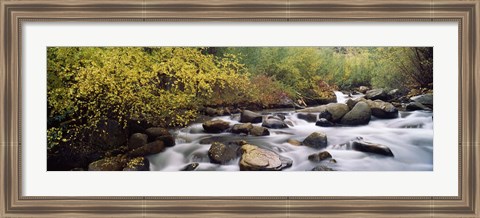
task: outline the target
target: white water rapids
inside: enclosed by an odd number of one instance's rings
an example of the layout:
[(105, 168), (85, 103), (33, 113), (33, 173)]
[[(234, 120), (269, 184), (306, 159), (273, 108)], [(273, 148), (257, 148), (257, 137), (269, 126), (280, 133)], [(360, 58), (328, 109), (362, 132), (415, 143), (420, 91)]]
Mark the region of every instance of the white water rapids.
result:
[[(290, 121), (295, 125), (285, 129), (270, 129), (270, 136), (249, 136), (230, 133), (211, 134), (203, 132), (202, 124), (198, 123), (175, 131), (176, 145), (161, 153), (149, 156), (150, 170), (155, 171), (179, 171), (187, 165), (195, 162), (200, 164), (196, 170), (219, 171), (239, 171), (239, 157), (226, 165), (222, 165), (210, 163), (207, 153), (211, 144), (199, 144), (200, 140), (211, 137), (219, 137), (234, 140), (245, 140), (249, 143), (275, 152), (294, 161), (292, 167), (282, 170), (287, 171), (309, 171), (319, 165), (325, 165), (339, 171), (433, 171), (433, 113), (428, 111), (399, 112), (399, 117), (394, 119), (380, 119), (373, 117), (368, 125), (352, 127), (321, 127), (298, 118), (296, 113), (292, 110), (265, 111), (261, 113), (267, 115), (281, 113), (286, 115), (286, 121)], [(388, 146), (394, 154), (394, 158), (352, 150), (346, 150), (345, 146), (338, 145), (344, 143), (361, 136), (366, 141)], [(303, 146), (292, 145), (286, 141), (292, 139), (302, 141), (310, 134), (316, 131), (321, 131), (327, 134), (328, 142), (327, 148), (321, 150)], [(329, 163), (328, 160), (317, 164), (307, 159), (309, 155), (327, 150), (338, 163)], [(212, 118), (227, 121), (232, 125), (239, 123), (239, 114), (230, 116), (223, 116)], [(349, 98), (340, 92), (336, 92), (338, 102), (344, 102)]]

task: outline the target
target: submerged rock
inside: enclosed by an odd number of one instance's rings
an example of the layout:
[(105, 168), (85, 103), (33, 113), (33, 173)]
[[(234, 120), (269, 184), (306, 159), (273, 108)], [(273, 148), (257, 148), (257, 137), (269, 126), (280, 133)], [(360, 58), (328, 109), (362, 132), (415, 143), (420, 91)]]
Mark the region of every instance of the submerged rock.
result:
[(244, 144), (241, 148), (243, 152), (239, 165), (240, 165), (240, 170), (245, 171), (278, 171), (291, 166), (293, 162), (292, 160), (281, 156), (273, 152), (268, 150), (262, 149), (256, 146), (248, 144)]
[(288, 128), (288, 126), (283, 120), (274, 118), (270, 118), (268, 119), (267, 119), (262, 122), (262, 126), (265, 127), (269, 128), (276, 129)]
[(245, 110), (241, 113), (240, 118), (240, 122), (243, 123), (261, 123), (262, 121), (262, 115), (258, 113), (252, 112), (254, 111)]
[(302, 142), (295, 139), (288, 139), (287, 142), (288, 143), (292, 145), (299, 146), (303, 143)]
[(335, 124), (331, 122), (324, 118), (320, 118), (316, 123), (316, 126), (329, 127), (335, 126)]
[(327, 151), (323, 151), (321, 152), (312, 154), (308, 156), (308, 160), (315, 162), (320, 162), (327, 159), (332, 158), (332, 155)]
[(234, 159), (237, 158), (237, 157), (239, 146), (230, 144), (226, 145), (218, 142), (214, 142), (208, 151), (208, 157), (210, 158), (210, 162), (212, 163), (221, 164), (225, 164)]
[(327, 145), (327, 136), (325, 133), (321, 132), (313, 132), (313, 133), (308, 136), (308, 137), (304, 139), (303, 144), (310, 147), (317, 148), (325, 148)]
[(351, 111), (344, 115), (340, 122), (341, 124), (354, 126), (357, 125), (363, 125), (368, 124), (371, 118), (371, 111), (369, 106), (364, 102), (358, 102), (352, 109)]
[(337, 171), (333, 169), (324, 165), (320, 165), (315, 167), (311, 170), (314, 171)]
[(362, 141), (364, 140), (358, 139), (360, 140), (355, 140), (351, 142), (352, 149), (354, 150), (371, 153), (387, 156), (394, 157), (394, 155), (391, 150), (387, 146), (370, 142)]
[(299, 113), (298, 112), (297, 117), (300, 119), (304, 120), (308, 122), (316, 122), (317, 120), (317, 116), (316, 114), (308, 113)]
[(191, 163), (182, 168), (180, 171), (192, 171), (196, 170), (197, 167), (198, 169), (199, 163), (194, 162), (196, 163)]
[(210, 133), (220, 133), (226, 130), (230, 127), (229, 124), (231, 123), (221, 120), (213, 120), (211, 121), (207, 121), (202, 124), (203, 128), (204, 128), (205, 132)]

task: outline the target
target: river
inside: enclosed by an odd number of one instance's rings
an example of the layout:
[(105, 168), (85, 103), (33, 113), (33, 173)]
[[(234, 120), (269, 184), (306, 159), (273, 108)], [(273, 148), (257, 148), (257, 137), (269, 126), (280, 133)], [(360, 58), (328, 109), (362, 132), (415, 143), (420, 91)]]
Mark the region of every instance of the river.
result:
[[(286, 141), (292, 139), (302, 141), (312, 132), (321, 131), (327, 134), (328, 140), (328, 145), (326, 149), (336, 161), (336, 163), (328, 162), (324, 163), (336, 171), (433, 171), (433, 113), (429, 111), (400, 111), (397, 119), (380, 119), (373, 117), (368, 125), (352, 127), (321, 127), (298, 118), (294, 110), (263, 111), (262, 114), (267, 115), (281, 113), (286, 115), (286, 119), (294, 125), (284, 129), (270, 129), (270, 136), (248, 136), (229, 133), (211, 134), (203, 132), (202, 123), (197, 123), (175, 131), (176, 145), (159, 154), (148, 156), (151, 171), (179, 171), (187, 165), (194, 162), (199, 163), (197, 170), (216, 171), (239, 171), (239, 158), (224, 165), (210, 163), (207, 153), (211, 144), (201, 144), (200, 140), (212, 137), (226, 138), (234, 140), (245, 140), (249, 143), (274, 152), (293, 160), (293, 165), (289, 168), (283, 169), (283, 171), (309, 171), (320, 164), (308, 160), (309, 155), (321, 151), (316, 149), (305, 146), (292, 145)], [(352, 150), (347, 150), (345, 146), (340, 145), (361, 136), (366, 141), (389, 146), (395, 157), (386, 157), (379, 155)], [(213, 118), (230, 122), (230, 125), (239, 123), (239, 114), (230, 116), (221, 116)], [(344, 103), (349, 97), (339, 92), (335, 92), (338, 103)], [(353, 99), (362, 95), (354, 95)]]

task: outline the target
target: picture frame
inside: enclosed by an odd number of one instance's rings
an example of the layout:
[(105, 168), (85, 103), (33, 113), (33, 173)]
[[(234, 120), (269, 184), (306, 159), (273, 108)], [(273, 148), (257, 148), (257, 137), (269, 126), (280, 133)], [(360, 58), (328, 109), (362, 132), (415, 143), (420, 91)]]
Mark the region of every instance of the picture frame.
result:
[[(480, 0), (412, 1), (380, 1), (376, 0), (356, 1), (352, 0), (342, 1), (307, 0), (303, 1), (276, 1), (272, 0), (252, 1), (225, 0), (189, 1), (163, 1), (159, 0), (145, 1), (115, 1), (111, 0), (97, 1), (85, 0), (66, 2), (45, 0), (31, 1), (3, 0), (0, 4), (0, 43), (0, 100), (3, 106), (0, 110), (0, 158), (2, 169), (0, 173), (0, 216), (5, 217), (20, 217), (24, 216), (53, 217), (77, 216), (88, 217), (116, 216), (129, 217), (170, 217), (174, 216), (183, 217), (223, 216), (236, 217), (313, 217), (320, 216), (337, 217), (358, 216), (381, 217), (393, 216), (472, 217), (479, 217), (479, 176), (477, 168), (478, 164), (480, 139), (477, 129), (480, 122), (479, 113), (478, 79), (480, 54), (479, 39), (479, 26)], [(133, 22), (209, 22), (213, 21), (256, 22), (262, 21), (285, 22), (353, 22), (362, 21), (385, 22), (432, 22), (451, 21), (459, 23), (459, 145), (459, 195), (450, 197), (420, 196), (401, 197), (397, 196), (380, 197), (372, 196), (331, 197), (321, 196), (302, 197), (288, 196), (275, 196), (179, 197), (156, 196), (114, 197), (70, 197), (22, 196), (22, 160), (21, 156), (22, 148), (21, 118), (22, 114), (21, 53), (22, 43), (21, 39), (22, 23), (40, 21)]]

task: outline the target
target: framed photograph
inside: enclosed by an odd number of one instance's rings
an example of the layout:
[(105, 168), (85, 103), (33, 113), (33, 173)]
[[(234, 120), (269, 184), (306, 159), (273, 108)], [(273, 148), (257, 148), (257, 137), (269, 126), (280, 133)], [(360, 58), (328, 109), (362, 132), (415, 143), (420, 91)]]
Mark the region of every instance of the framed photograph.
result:
[(63, 2), (39, 0), (37, 1), (1, 1), (0, 100), (4, 106), (0, 109), (1, 169), (0, 213), (2, 217), (33, 216), (58, 217), (73, 216), (172, 217), (225, 216), (244, 217), (329, 217), (388, 216), (478, 217), (478, 110), (479, 18), (480, 1), (293, 1), (282, 2), (274, 1), (87, 1)]

